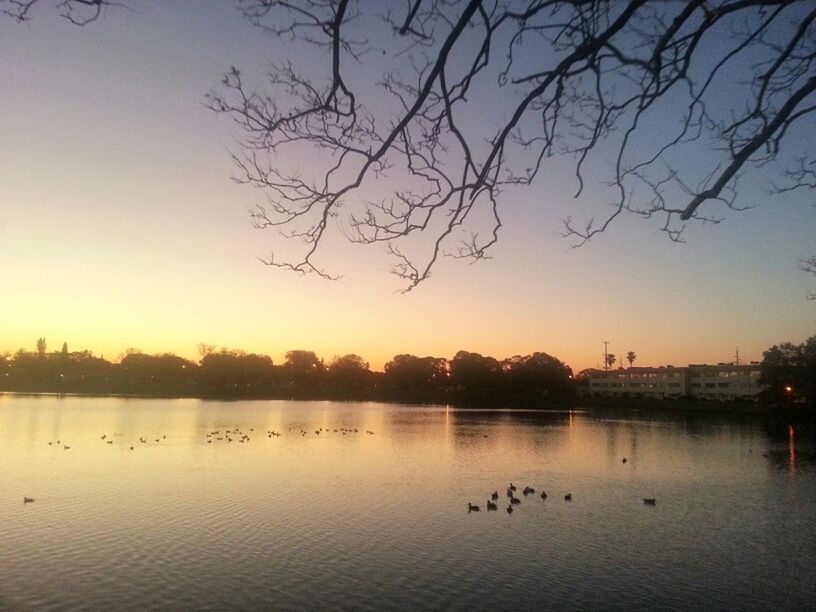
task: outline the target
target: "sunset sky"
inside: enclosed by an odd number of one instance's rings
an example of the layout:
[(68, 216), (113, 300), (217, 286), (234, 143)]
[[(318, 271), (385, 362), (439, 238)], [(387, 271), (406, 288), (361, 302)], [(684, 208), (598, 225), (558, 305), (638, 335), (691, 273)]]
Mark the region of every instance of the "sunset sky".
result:
[(347, 276), (338, 283), (264, 267), (257, 258), (268, 255), (273, 235), (251, 228), (247, 211), (261, 193), (230, 181), (233, 168), (229, 155), (236, 133), (228, 120), (204, 108), (204, 97), (231, 65), (255, 69), (285, 52), (286, 46), (246, 23), (230, 2), (168, 3), (154, 1), (108, 11), (97, 22), (77, 29), (43, 5), (24, 26), (0, 17), (0, 351), (34, 350), (37, 338), (45, 336), (52, 351), (67, 342), (71, 350), (89, 349), (113, 360), (129, 346), (151, 353), (169, 351), (196, 360), (198, 342), (271, 355), (279, 363), (288, 349), (311, 349), (328, 361), (337, 354), (359, 353), (377, 370), (398, 352), (451, 358), (460, 348), (500, 358), (544, 350), (577, 370), (601, 365), (604, 339), (620, 358), (630, 349), (638, 353), (637, 366), (731, 361), (737, 348), (743, 361), (759, 360), (767, 347), (783, 341), (799, 342), (816, 333), (816, 303), (807, 299), (808, 291), (816, 291), (816, 279), (798, 270), (798, 259), (816, 253), (816, 215), (812, 194), (796, 193), (771, 200), (750, 182), (745, 204), (759, 206), (744, 212), (727, 211), (720, 225), (690, 227), (684, 244), (671, 243), (659, 229), (660, 222), (624, 216), (607, 232), (577, 250), (561, 237), (563, 217), (598, 213), (571, 199), (575, 183), (547, 181), (505, 195), (502, 236), (490, 260), (471, 265), (444, 259), (429, 280), (404, 296), (381, 246), (361, 247), (333, 239), (325, 264)]

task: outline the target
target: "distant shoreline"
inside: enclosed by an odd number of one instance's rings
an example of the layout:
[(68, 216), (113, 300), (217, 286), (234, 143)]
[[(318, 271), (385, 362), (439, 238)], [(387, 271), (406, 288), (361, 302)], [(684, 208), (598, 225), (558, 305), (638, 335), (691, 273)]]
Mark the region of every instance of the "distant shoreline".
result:
[(545, 412), (579, 411), (590, 414), (619, 413), (682, 413), (760, 417), (783, 416), (816, 416), (804, 406), (789, 408), (768, 405), (758, 402), (692, 400), (688, 399), (670, 400), (635, 398), (621, 398), (578, 396), (566, 401), (552, 401), (533, 405), (528, 399), (508, 397), (504, 402), (500, 398), (492, 397), (480, 401), (473, 397), (458, 401), (411, 397), (395, 398), (341, 398), (317, 395), (305, 397), (233, 396), (194, 394), (137, 394), (115, 393), (63, 393), (51, 391), (6, 391), (0, 391), (0, 396), (33, 397), (102, 398), (160, 400), (193, 400), (234, 402), (249, 401), (323, 401), (342, 403), (360, 403), (373, 402), (396, 405), (445, 406), (463, 410)]

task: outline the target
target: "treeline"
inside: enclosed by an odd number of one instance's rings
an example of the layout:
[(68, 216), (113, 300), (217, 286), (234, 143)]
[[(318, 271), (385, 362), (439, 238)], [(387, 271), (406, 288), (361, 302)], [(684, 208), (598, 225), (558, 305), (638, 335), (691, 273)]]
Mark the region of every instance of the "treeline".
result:
[(461, 350), (451, 359), (400, 354), (385, 364), (382, 372), (372, 371), (363, 358), (353, 354), (337, 357), (327, 364), (312, 351), (294, 350), (287, 352), (284, 363), (276, 365), (270, 357), (236, 350), (204, 348), (198, 363), (172, 354), (150, 355), (131, 349), (115, 364), (87, 351), (69, 352), (66, 345), (60, 352), (46, 352), (44, 339), (39, 339), (36, 352), (20, 351), (1, 360), (0, 391), (137, 395), (141, 396), (288, 399), (323, 399), (455, 403), (461, 405), (521, 405), (533, 407), (564, 401), (574, 393), (572, 370), (558, 359), (542, 352), (500, 360)]
[(765, 386), (761, 397), (767, 403), (781, 406), (798, 403), (816, 406), (816, 336), (812, 336), (800, 345), (788, 342), (773, 346), (763, 353), (760, 382)]

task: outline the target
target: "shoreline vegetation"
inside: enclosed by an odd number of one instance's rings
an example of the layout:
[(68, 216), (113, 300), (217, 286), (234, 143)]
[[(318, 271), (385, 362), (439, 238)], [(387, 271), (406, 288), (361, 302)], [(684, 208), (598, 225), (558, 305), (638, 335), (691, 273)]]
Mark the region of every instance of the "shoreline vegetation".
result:
[(570, 367), (544, 351), (500, 360), (461, 350), (451, 359), (400, 354), (385, 364), (382, 372), (372, 370), (362, 357), (352, 354), (334, 358), (328, 365), (312, 351), (294, 350), (287, 352), (284, 363), (276, 365), (269, 356), (199, 345), (200, 360), (196, 362), (169, 353), (150, 355), (130, 348), (114, 363), (87, 351), (70, 352), (65, 342), (60, 351), (47, 352), (45, 338), (37, 340), (37, 351), (0, 354), (0, 393), (43, 394), (148, 398), (189, 398), (223, 400), (292, 400), (347, 401), (450, 405), (461, 408), (546, 410), (580, 408), (594, 411), (617, 410), (659, 410), (746, 414), (810, 412), (816, 391), (816, 335), (801, 345), (783, 344), (766, 350), (761, 366), (764, 391), (756, 401), (719, 401), (690, 399), (620, 398), (590, 396), (583, 373), (574, 376)]

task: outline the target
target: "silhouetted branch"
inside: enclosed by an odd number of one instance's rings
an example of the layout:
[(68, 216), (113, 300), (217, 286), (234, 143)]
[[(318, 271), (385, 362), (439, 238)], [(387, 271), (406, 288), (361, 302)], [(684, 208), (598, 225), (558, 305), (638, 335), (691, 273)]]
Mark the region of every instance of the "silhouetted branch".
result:
[[(119, 5), (119, 3), (108, 0), (63, 0), (54, 3), (61, 15), (76, 25), (83, 26), (94, 21), (100, 16), (103, 6)], [(4, 14), (20, 22), (28, 21), (31, 17), (30, 13), (34, 5), (43, 3), (43, 0), (0, 0), (0, 14)]]
[[(325, 73), (306, 76), (293, 61), (272, 66), (263, 91), (249, 86), (234, 67), (208, 99), (210, 109), (231, 116), (244, 135), (235, 157), (240, 181), (265, 189), (268, 200), (252, 211), (257, 228), (286, 228), (285, 236), (301, 240), (305, 248), (291, 263), (269, 259), (267, 264), (332, 277), (315, 263), (326, 234), (335, 227), (352, 241), (369, 244), (384, 242), (395, 262), (393, 272), (411, 288), (428, 278), (440, 255), (479, 261), (500, 238), (502, 191), (533, 185), (550, 157), (563, 154), (575, 159), (576, 196), (598, 197), (598, 186), (610, 193), (609, 211), (596, 222), (565, 220), (566, 234), (579, 245), (605, 230), (624, 212), (662, 219), (661, 227), (672, 240), (680, 241), (687, 222), (719, 223), (717, 208), (744, 209), (736, 187), (740, 175), (773, 164), (788, 165), (782, 146), (793, 129), (812, 130), (815, 103), (816, 8), (806, 0), (738, 0), (671, 2), (588, 0), (477, 0), (362, 3), (358, 0), (242, 0), (241, 7), (251, 22), (274, 35), (326, 49)], [(813, 157), (782, 173), (787, 181), (778, 191), (814, 185)], [(310, 155), (310, 175), (302, 175), (290, 160)], [(486, 122), (480, 100), (496, 100)], [(382, 21), (389, 26), (381, 39), (371, 24)]]

